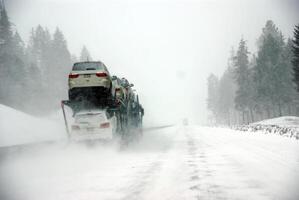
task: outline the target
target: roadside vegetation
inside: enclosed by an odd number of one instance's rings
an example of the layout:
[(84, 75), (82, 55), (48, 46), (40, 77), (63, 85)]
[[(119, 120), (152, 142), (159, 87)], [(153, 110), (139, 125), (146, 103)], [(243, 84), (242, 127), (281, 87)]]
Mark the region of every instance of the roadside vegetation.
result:
[[(92, 60), (88, 50), (84, 45), (82, 48), (81, 55), (78, 57), (70, 52), (63, 32), (57, 27), (54, 33), (50, 33), (49, 29), (40, 25), (31, 29), (29, 40), (25, 43), (18, 33), (17, 29), (10, 20), (4, 5), (0, 0), (0, 78), (1, 82), (0, 89), (0, 103), (32, 114), (46, 113), (60, 106), (60, 100), (67, 97), (67, 77), (73, 63), (80, 60)], [(44, 103), (46, 102), (58, 102), (56, 103)]]
[(218, 77), (212, 73), (208, 78), (208, 95), (207, 104), (211, 114), (209, 118), (211, 124), (233, 125), (242, 124), (246, 124), (266, 119), (288, 115), (299, 115), (299, 98), (298, 94), (299, 88), (299, 26), (295, 26), (294, 38), (285, 38), (273, 21), (269, 20), (265, 25), (260, 36), (257, 40), (257, 52), (249, 52), (246, 40), (242, 37), (236, 50), (232, 49), (230, 58), (228, 60), (227, 68), (222, 76)]

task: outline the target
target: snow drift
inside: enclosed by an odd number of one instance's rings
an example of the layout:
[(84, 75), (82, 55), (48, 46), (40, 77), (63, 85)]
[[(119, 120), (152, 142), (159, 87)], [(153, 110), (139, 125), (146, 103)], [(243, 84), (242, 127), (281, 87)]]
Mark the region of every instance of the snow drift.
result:
[(248, 125), (244, 125), (233, 127), (234, 129), (242, 131), (259, 132), (266, 134), (275, 134), (288, 137), (299, 139), (299, 117), (291, 116), (285, 116), (281, 117), (269, 119), (268, 119), (258, 122), (253, 123)]
[(56, 119), (47, 119), (34, 117), (9, 107), (0, 104), (0, 146), (8, 146), (22, 144), (39, 142), (46, 141), (51, 141), (65, 138), (66, 136), (64, 128), (63, 121)]
[(299, 126), (299, 117), (293, 116), (284, 116), (282, 117), (274, 118), (261, 121), (260, 122), (252, 123), (253, 125), (257, 124), (264, 125), (269, 125), (286, 126)]

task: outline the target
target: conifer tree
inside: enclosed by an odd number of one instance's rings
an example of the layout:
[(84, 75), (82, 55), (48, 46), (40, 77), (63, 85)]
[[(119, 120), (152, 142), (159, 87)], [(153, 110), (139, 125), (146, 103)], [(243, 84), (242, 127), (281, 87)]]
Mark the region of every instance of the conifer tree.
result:
[(71, 54), (71, 62), (72, 64), (78, 62), (78, 59), (76, 55), (75, 54)]
[(47, 111), (47, 110), (46, 106), (50, 105), (42, 102), (47, 102), (51, 99), (49, 97), (51, 93), (48, 89), (52, 86), (48, 83), (52, 83), (51, 79), (51, 75), (47, 70), (54, 66), (51, 64), (52, 60), (51, 55), (51, 36), (48, 30), (40, 25), (36, 26), (38, 27), (32, 29), (29, 39), (29, 43), (27, 47), (28, 63), (28, 70), (35, 74), (31, 76), (35, 76), (39, 75), (39, 77), (33, 81), (28, 82), (29, 91), (31, 91), (30, 96), (36, 97), (33, 101), (40, 110)]
[(294, 74), (294, 80), (296, 84), (298, 93), (299, 91), (299, 24), (295, 26), (294, 32), (293, 47), (292, 45), (293, 59), (292, 59)]
[(295, 114), (290, 107), (294, 107), (295, 103), (298, 99), (298, 95), (296, 91), (296, 85), (293, 80), (294, 73), (293, 69), (292, 60), (293, 59), (292, 50), (293, 43), (291, 39), (288, 39), (283, 49), (280, 59), (277, 72), (277, 85), (276, 85), (278, 97), (278, 103), (277, 101), (278, 111), (280, 116), (284, 114), (292, 115)]
[(92, 61), (92, 58), (88, 50), (85, 45), (82, 47), (82, 48), (80, 56), (80, 61)]
[(223, 124), (231, 125), (231, 119), (232, 111), (234, 108), (235, 88), (232, 71), (228, 67), (222, 76), (219, 81), (219, 96), (217, 109), (220, 116)]
[(224, 73), (221, 77), (219, 81), (219, 93), (217, 110), (221, 118), (221, 121), (223, 124), (230, 125), (237, 122), (234, 116), (235, 112), (235, 104), (234, 102), (236, 89), (236, 85), (234, 81), (233, 67), (235, 54), (233, 48), (232, 48), (230, 57), (228, 60), (228, 64), (227, 68)]
[(0, 2), (0, 78), (1, 82), (0, 89), (0, 102), (7, 104), (9, 101), (9, 94), (10, 90), (9, 86), (10, 84), (9, 77), (11, 73), (11, 71), (10, 67), (12, 66), (12, 62), (11, 62), (13, 57), (12, 54), (13, 51), (12, 46), (12, 42), (13, 34), (11, 28), (11, 24), (8, 18), (6, 10), (3, 2), (1, 0)]
[(0, 90), (0, 102), (7, 105), (17, 108), (21, 108), (23, 103), (19, 97), (18, 99), (18, 95), (22, 95), (23, 87), (25, 79), (25, 75), (24, 50), (24, 44), (21, 38), (17, 32), (13, 32), (11, 27), (11, 23), (7, 14), (3, 0), (0, 3), (0, 77), (1, 81)]
[(210, 111), (211, 111), (214, 118), (214, 120), (218, 121), (218, 109), (219, 85), (219, 80), (216, 75), (212, 74), (210, 74), (207, 81), (208, 87), (208, 91), (207, 106)]
[(56, 30), (53, 36), (53, 39), (51, 43), (51, 67), (48, 68), (49, 74), (51, 75), (51, 79), (55, 81), (54, 82), (53, 85), (55, 89), (52, 91), (55, 97), (53, 100), (58, 101), (62, 98), (66, 98), (67, 84), (67, 76), (71, 69), (71, 56), (68, 49), (67, 44), (67, 43), (63, 34), (59, 28), (56, 28)]
[[(282, 98), (281, 81), (283, 81), (287, 69), (285, 65), (282, 61), (283, 60), (282, 56), (284, 47), (284, 42), (282, 34), (270, 19), (266, 24), (267, 25), (263, 28), (263, 32), (260, 38), (260, 45), (258, 51), (258, 55), (256, 61), (256, 65), (253, 70), (254, 70), (254, 79), (257, 88), (256, 97), (258, 104), (262, 105), (266, 111), (268, 118), (276, 116), (281, 115), (281, 108)], [(278, 113), (276, 111), (278, 107)]]
[(249, 111), (250, 107), (250, 101), (251, 97), (250, 90), (250, 78), (251, 72), (249, 68), (249, 63), (248, 54), (249, 54), (245, 40), (242, 38), (240, 41), (239, 46), (234, 59), (234, 72), (237, 88), (236, 92), (235, 103), (236, 109), (241, 111), (242, 113), (242, 119), (243, 123), (246, 123), (245, 118), (246, 111)]

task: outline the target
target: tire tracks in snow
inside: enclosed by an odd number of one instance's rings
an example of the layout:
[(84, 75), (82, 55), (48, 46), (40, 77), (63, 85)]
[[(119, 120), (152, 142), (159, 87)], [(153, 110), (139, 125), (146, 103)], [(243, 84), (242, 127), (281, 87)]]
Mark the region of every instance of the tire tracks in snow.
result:
[(194, 199), (202, 200), (205, 199), (226, 199), (223, 194), (224, 194), (222, 190), (220, 190), (220, 186), (214, 183), (213, 182), (213, 170), (210, 169), (207, 157), (205, 144), (196, 139), (192, 134), (188, 133), (188, 127), (185, 128), (185, 133), (187, 145), (187, 161), (190, 171), (190, 176), (189, 180), (192, 185), (188, 188), (193, 194)]
[(149, 183), (150, 182), (151, 182), (154, 177), (154, 175), (153, 174), (161, 168), (161, 161), (155, 161), (150, 164), (146, 171), (138, 172), (142, 175), (138, 175), (134, 182), (127, 187), (122, 190), (126, 190), (131, 191), (122, 198), (120, 199), (127, 200), (142, 199), (142, 194), (146, 188)]
[(126, 191), (126, 193), (122, 199), (125, 200), (135, 200), (133, 199), (139, 200), (144, 198), (144, 194), (143, 194), (148, 188), (151, 182), (153, 182), (157, 177), (158, 172), (160, 171), (162, 167), (164, 162), (166, 159), (169, 148), (164, 148), (166, 149), (161, 150), (161, 152), (151, 160), (149, 164), (147, 164), (139, 170), (137, 171), (136, 176), (132, 181), (128, 183), (129, 185), (122, 188), (119, 190)]

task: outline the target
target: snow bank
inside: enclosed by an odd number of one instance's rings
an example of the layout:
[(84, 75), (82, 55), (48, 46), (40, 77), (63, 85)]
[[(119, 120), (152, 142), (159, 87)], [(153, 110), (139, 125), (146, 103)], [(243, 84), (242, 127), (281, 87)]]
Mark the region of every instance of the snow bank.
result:
[(291, 116), (284, 116), (282, 117), (274, 118), (261, 121), (260, 122), (252, 123), (253, 125), (257, 124), (264, 125), (270, 125), (287, 126), (299, 126), (299, 117)]
[(64, 131), (63, 121), (57, 120), (52, 120), (41, 118), (34, 117), (6, 106), (0, 104), (0, 146), (6, 146), (38, 142), (45, 141), (49, 141), (61, 139), (66, 137), (65, 130)]
[(258, 132), (266, 134), (277, 134), (282, 136), (294, 138), (299, 139), (299, 117), (291, 116), (285, 116), (277, 118), (269, 119), (247, 125), (236, 126), (232, 128), (234, 129), (242, 131)]

